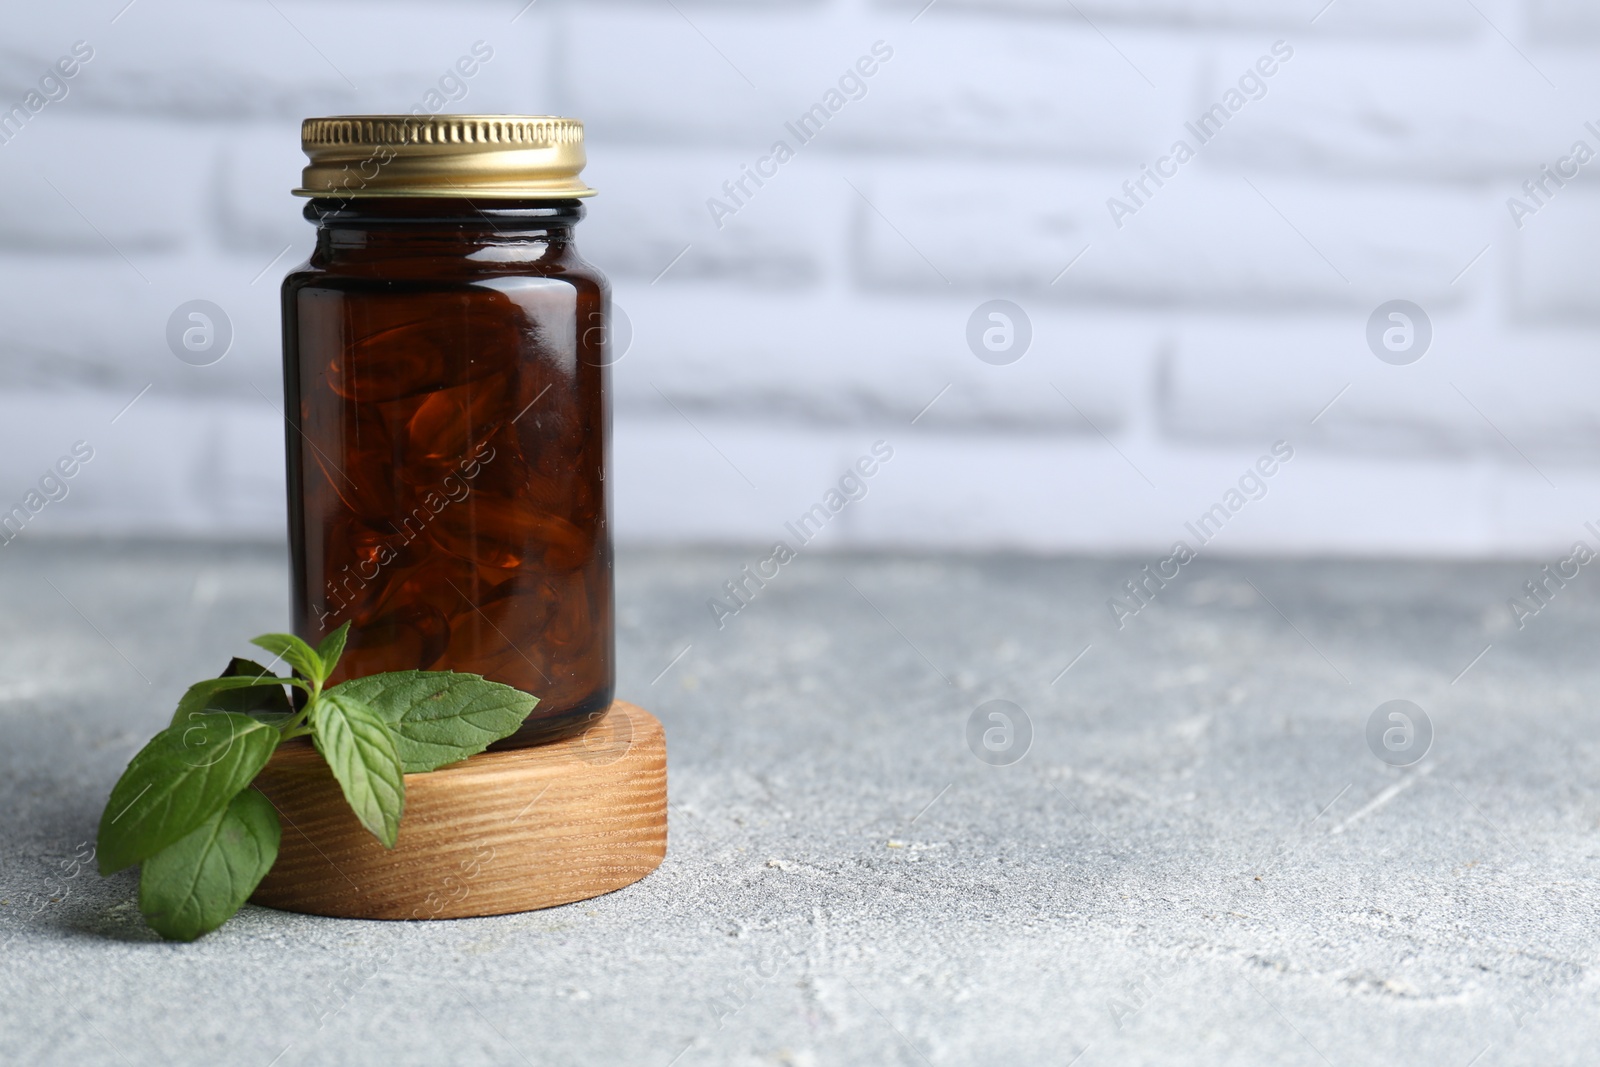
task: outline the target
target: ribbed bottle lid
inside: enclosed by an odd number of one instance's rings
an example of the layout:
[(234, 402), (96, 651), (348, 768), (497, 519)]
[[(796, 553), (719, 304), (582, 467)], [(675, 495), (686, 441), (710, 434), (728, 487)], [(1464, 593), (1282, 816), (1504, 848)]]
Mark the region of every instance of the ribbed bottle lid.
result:
[(591, 196), (596, 192), (579, 178), (586, 161), (583, 125), (579, 120), (550, 116), (485, 115), (373, 115), (308, 118), (302, 124), (302, 147), (309, 161), (295, 195), (311, 197), (473, 197), (559, 199)]

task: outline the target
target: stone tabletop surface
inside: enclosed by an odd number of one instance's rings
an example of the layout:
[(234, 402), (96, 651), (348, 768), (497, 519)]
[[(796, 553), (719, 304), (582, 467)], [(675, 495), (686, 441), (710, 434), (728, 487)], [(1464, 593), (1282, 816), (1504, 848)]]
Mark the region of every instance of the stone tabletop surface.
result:
[(631, 551), (618, 560), (620, 692), (664, 721), (670, 748), (670, 854), (655, 875), (607, 897), (536, 913), (426, 924), (330, 920), (251, 907), (197, 944), (163, 944), (141, 924), (132, 871), (102, 880), (82, 863), (108, 790), (131, 754), (166, 721), (182, 688), (287, 619), (283, 553), (252, 546), (14, 543), (0, 566), (0, 1064), (454, 1065), (951, 1064), (1423, 1064), (1450, 1067), (1593, 1062), (1599, 1035), (1600, 718), (1600, 595), (1581, 577), (1518, 620), (1508, 606), (1539, 565), (1381, 561), (1195, 560), (1118, 625), (1106, 603), (1145, 561), (992, 556), (811, 554), (789, 563), (719, 630), (706, 603), (763, 550)]

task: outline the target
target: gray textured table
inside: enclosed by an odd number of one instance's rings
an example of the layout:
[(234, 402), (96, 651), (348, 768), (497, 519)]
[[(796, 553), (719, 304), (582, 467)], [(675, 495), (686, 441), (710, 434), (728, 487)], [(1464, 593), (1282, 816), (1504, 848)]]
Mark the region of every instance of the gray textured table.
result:
[[(181, 688), (286, 618), (282, 555), (258, 549), (154, 545), (37, 546), (18, 541), (0, 553), (0, 1063), (27, 1064), (674, 1064), (1274, 1063), (1491, 1065), (1592, 1062), (1600, 1028), (1596, 972), (1597, 672), (1600, 599), (1586, 574), (1518, 631), (1506, 606), (1535, 564), (1196, 562), (1119, 632), (1104, 601), (1140, 564), (1116, 560), (810, 555), (793, 562), (719, 633), (704, 602), (760, 551), (624, 553), (619, 566), (621, 693), (665, 721), (671, 748), (671, 846), (666, 864), (643, 883), (598, 900), (516, 917), (416, 924), (334, 921), (251, 908), (194, 946), (162, 944), (141, 925), (130, 872), (105, 880), (72, 864), (126, 758), (165, 720)], [(1430, 754), (1405, 770), (1378, 761), (1364, 737), (1369, 713), (1391, 697), (1416, 701), (1437, 731)], [(968, 750), (968, 716), (995, 697), (1024, 708), (1035, 737), (1023, 760), (991, 767)]]

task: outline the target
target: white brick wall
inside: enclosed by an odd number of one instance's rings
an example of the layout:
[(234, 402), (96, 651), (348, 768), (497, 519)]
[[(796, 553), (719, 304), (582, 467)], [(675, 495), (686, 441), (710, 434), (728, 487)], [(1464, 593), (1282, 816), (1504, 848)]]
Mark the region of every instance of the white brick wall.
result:
[[(298, 119), (312, 113), (409, 110), (477, 40), (495, 52), (448, 110), (570, 113), (586, 120), (596, 187), (580, 247), (611, 276), (635, 340), (616, 370), (618, 531), (625, 539), (772, 539), (877, 438), (893, 442), (895, 457), (825, 535), (829, 542), (1149, 551), (1167, 544), (1276, 438), (1293, 441), (1297, 458), (1209, 551), (1539, 554), (1576, 537), (1600, 490), (1600, 159), (1516, 228), (1505, 200), (1600, 125), (1600, 16), (1579, 0), (1075, 0), (821, 0), (735, 4), (480, 0), (444, 5), (236, 0), (9, 6), (0, 53), (0, 107), (18, 102), (77, 40), (95, 56), (0, 152), (0, 503), (18, 499), (76, 439), (92, 441), (97, 457), (23, 534), (163, 532), (279, 537), (283, 517), (276, 282), (309, 249), (311, 230), (288, 191), (299, 175)], [(719, 227), (706, 202), (759, 158), (879, 40), (893, 52), (819, 134)], [(1178, 173), (1131, 202), (1122, 187), (1159, 158), (1279, 40), (1294, 52)], [(191, 368), (167, 351), (163, 327), (176, 305), (200, 297), (224, 306), (236, 330), (233, 350), (216, 366)], [(1410, 367), (1380, 363), (1364, 340), (1369, 313), (1396, 297), (1422, 304), (1435, 327), (1431, 351)], [(965, 341), (968, 315), (992, 297), (1017, 301), (1032, 320), (1032, 349), (1009, 367), (980, 362)], [(1138, 209), (1113, 220), (1109, 197)]]

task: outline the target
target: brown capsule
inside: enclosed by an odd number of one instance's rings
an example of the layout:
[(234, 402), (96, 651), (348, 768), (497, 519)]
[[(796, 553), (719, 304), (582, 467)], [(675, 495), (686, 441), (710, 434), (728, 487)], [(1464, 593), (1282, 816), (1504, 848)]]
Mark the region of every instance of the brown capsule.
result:
[(405, 425), (403, 454), (409, 463), (441, 464), (448, 468), (472, 457), (477, 446), (488, 439), (507, 418), (506, 374), (496, 373), (474, 382), (432, 392), (420, 403)]
[(492, 373), (516, 351), (517, 337), (508, 329), (503, 314), (465, 297), (435, 298), (428, 313), (418, 317), (414, 300), (370, 296), (346, 307), (346, 329), (359, 335), (325, 364), (328, 387), (345, 399), (367, 402), (387, 401), (457, 385)]
[(449, 624), (441, 612), (428, 604), (411, 604), (394, 608), (385, 614), (352, 627), (345, 653), (341, 658), (336, 676), (340, 679), (387, 671), (433, 668), (444, 653), (449, 644)]

